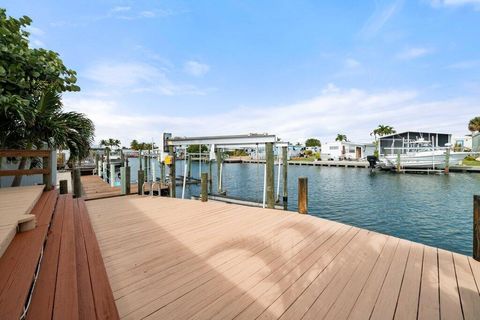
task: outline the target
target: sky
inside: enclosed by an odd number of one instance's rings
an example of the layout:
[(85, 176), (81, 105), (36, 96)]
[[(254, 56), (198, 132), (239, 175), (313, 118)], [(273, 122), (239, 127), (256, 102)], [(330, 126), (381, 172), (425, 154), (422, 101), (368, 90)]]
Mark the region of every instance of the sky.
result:
[(65, 109), (86, 113), (96, 124), (96, 139), (117, 138), (127, 147), (132, 139), (160, 142), (162, 132), (171, 132), (175, 136), (198, 136), (223, 134), (269, 133), (296, 144), (314, 136), (324, 142), (333, 141), (338, 133), (346, 134), (350, 141), (367, 142), (373, 140), (369, 133), (380, 124), (393, 126), (397, 131), (420, 130), (449, 133), (458, 136), (466, 134), (468, 121), (480, 113), (480, 0), (310, 1), (306, 0), (276, 1), (234, 0), (202, 1), (108, 0), (63, 1), (1, 0), (0, 7), (6, 8), (8, 15), (16, 17), (26, 15), (34, 19), (29, 29), (31, 46), (50, 49), (59, 53), (66, 66), (77, 71), (81, 92), (63, 94)]

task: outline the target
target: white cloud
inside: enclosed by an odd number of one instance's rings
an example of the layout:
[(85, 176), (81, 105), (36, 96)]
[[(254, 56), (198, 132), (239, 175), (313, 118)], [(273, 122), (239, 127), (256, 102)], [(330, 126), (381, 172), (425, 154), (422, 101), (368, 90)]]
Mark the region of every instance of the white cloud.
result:
[(149, 18), (154, 17), (157, 15), (154, 12), (150, 11), (143, 11), (139, 13), (141, 14), (140, 15), (143, 17)]
[(238, 107), (222, 113), (184, 116), (172, 116), (153, 114), (134, 113), (135, 108), (125, 105), (123, 101), (82, 96), (82, 93), (70, 96), (66, 99), (65, 104), (74, 110), (84, 112), (95, 122), (97, 129), (97, 140), (114, 135), (125, 142), (135, 139), (150, 140), (153, 136), (157, 141), (163, 131), (181, 135), (237, 134), (255, 132), (267, 132), (276, 134), (284, 140), (293, 142), (302, 141), (311, 136), (320, 137), (322, 141), (333, 140), (338, 132), (345, 133), (353, 141), (371, 141), (370, 132), (381, 123), (394, 126), (398, 130), (429, 130), (450, 132), (459, 135), (466, 131), (466, 123), (478, 110), (477, 100), (459, 99), (426, 101), (416, 92), (391, 90), (379, 92), (371, 92), (355, 89), (341, 89), (330, 83), (324, 91), (318, 96), (308, 100), (289, 105), (274, 107)]
[(447, 66), (448, 69), (468, 69), (480, 67), (480, 60), (467, 60), (465, 61), (460, 61)]
[(360, 32), (360, 35), (365, 38), (369, 38), (374, 37), (395, 14), (402, 8), (404, 0), (393, 0), (395, 1), (390, 1), (386, 4), (381, 4), (379, 5), (376, 1), (376, 8), (373, 14), (369, 18), (363, 26)]
[(201, 63), (197, 61), (189, 60), (191, 61), (187, 61), (184, 65), (184, 71), (189, 74), (193, 76), (200, 77), (204, 75), (209, 72), (210, 68), (210, 66), (206, 64)]
[(480, 0), (431, 0), (430, 2), (432, 6), (437, 8), (442, 7), (458, 7), (468, 5), (473, 5), (476, 9), (480, 9)]
[(349, 58), (345, 60), (345, 67), (349, 68), (350, 69), (354, 69), (360, 67), (360, 62), (354, 59), (350, 58)]
[(131, 7), (129, 6), (117, 6), (115, 7), (110, 11), (115, 12), (123, 12), (130, 11), (131, 9)]
[(409, 60), (419, 58), (427, 55), (433, 53), (433, 50), (428, 48), (418, 47), (412, 47), (414, 48), (409, 48), (404, 50), (400, 52), (396, 55), (397, 58), (403, 60)]
[(41, 29), (30, 25), (26, 27), (25, 30), (31, 34), (31, 35), (36, 36), (42, 36), (46, 33)]
[(177, 83), (169, 79), (165, 70), (159, 68), (150, 64), (137, 62), (104, 62), (95, 64), (89, 68), (83, 73), (85, 77), (99, 85), (103, 86), (104, 91), (123, 94), (147, 92), (162, 95), (205, 95), (212, 89), (204, 90), (188, 84)]

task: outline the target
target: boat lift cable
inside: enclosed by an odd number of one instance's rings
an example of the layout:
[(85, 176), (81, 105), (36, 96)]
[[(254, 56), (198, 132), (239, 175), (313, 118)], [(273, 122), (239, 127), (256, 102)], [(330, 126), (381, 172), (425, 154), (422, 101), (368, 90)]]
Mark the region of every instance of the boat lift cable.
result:
[(185, 160), (183, 176), (182, 194), (182, 199), (186, 198), (185, 197), (186, 182), (187, 178), (188, 164), (188, 152), (186, 147), (185, 149), (185, 157), (184, 155)]
[(283, 151), (281, 148), (277, 147), (277, 160), (278, 162), (277, 183), (276, 202), (278, 203), (280, 200), (280, 186), (281, 168), (281, 163), (280, 150), (282, 150), (282, 154), (283, 156)]
[[(257, 194), (259, 195), (260, 194), (259, 185), (259, 164), (258, 147), (258, 142), (256, 145), (256, 182), (255, 186), (257, 190)], [(258, 203), (260, 203), (260, 199), (258, 197)]]

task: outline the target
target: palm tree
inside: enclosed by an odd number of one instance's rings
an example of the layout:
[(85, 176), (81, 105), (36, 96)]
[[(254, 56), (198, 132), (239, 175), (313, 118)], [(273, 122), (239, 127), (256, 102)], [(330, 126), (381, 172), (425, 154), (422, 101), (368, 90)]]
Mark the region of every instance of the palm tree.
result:
[(377, 140), (377, 136), (379, 136), (379, 137), (387, 135), (396, 133), (396, 131), (392, 126), (384, 125), (380, 125), (370, 133), (371, 137), (372, 135), (375, 137), (375, 141)]
[(371, 137), (373, 134), (375, 141), (375, 153), (378, 157), (378, 137), (382, 137), (383, 136), (392, 134), (396, 133), (396, 131), (392, 126), (384, 125), (380, 125), (370, 133)]
[(337, 136), (335, 140), (336, 141), (341, 141), (339, 142), (343, 141), (347, 142), (348, 140), (346, 135), (342, 134), (337, 134)]
[(111, 149), (110, 147), (120, 147), (121, 141), (117, 139), (110, 138), (107, 140), (102, 139), (100, 142), (100, 146), (104, 146), (109, 152)]
[(468, 126), (468, 130), (472, 132), (480, 132), (480, 116), (478, 117), (476, 117), (470, 120)]
[[(69, 162), (82, 159), (88, 156), (90, 145), (93, 141), (94, 131), (94, 123), (82, 113), (72, 112), (64, 112), (60, 94), (52, 90), (46, 90), (38, 100), (34, 100), (22, 115), (23, 123), (14, 130), (11, 129), (7, 134), (8, 138), (3, 143), (2, 147), (30, 149), (41, 149), (45, 144), (50, 148), (66, 149), (70, 150), (70, 157)], [(12, 182), (12, 186), (18, 186), (21, 182), (22, 176), (16, 176)], [(24, 169), (27, 163), (27, 158), (22, 158), (17, 169)], [(34, 161), (29, 165), (32, 167), (39, 163), (38, 161)]]

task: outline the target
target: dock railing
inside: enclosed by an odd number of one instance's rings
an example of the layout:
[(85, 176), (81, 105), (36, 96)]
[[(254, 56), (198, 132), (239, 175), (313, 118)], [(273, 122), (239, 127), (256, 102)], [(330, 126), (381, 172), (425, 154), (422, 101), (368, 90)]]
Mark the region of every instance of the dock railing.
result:
[(42, 168), (20, 169), (4, 169), (0, 168), (0, 177), (7, 176), (15, 176), (32, 175), (41, 174), (43, 177), (43, 182), (46, 190), (51, 190), (53, 185), (52, 181), (53, 173), (56, 172), (56, 168), (52, 168), (52, 160), (55, 154), (53, 150), (45, 149), (47, 150), (31, 150), (9, 149), (0, 149), (0, 159), (5, 158), (42, 158)]

